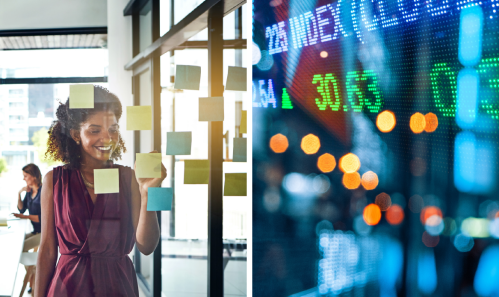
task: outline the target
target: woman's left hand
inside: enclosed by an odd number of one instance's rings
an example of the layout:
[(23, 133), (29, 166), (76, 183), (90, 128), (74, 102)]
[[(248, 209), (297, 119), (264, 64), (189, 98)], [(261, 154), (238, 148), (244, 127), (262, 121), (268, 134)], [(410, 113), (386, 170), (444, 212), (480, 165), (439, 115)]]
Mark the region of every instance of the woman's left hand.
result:
[(12, 213), (16, 218), (27, 219), (28, 217), (27, 215), (15, 213)]
[[(161, 177), (157, 178), (140, 178), (136, 177), (139, 188), (141, 193), (146, 191), (148, 188), (153, 187), (161, 187), (162, 181), (166, 178), (167, 174), (167, 172), (165, 167), (162, 162), (161, 165)], [(156, 149), (155, 150), (149, 153), (157, 153)], [(136, 170), (136, 163), (134, 166), (134, 170)]]

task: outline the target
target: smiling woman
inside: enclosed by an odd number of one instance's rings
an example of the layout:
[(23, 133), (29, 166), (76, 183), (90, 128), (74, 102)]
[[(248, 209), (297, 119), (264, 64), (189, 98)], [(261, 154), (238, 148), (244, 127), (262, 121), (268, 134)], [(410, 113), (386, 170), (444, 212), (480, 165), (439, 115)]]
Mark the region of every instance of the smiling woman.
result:
[[(71, 109), (68, 102), (59, 106), (56, 113), (57, 119), (52, 125), (49, 134), (47, 156), (57, 161), (62, 161), (66, 165), (56, 167), (45, 176), (43, 189), (41, 195), (41, 211), (44, 222), (37, 264), (35, 296), (119, 296), (138, 297), (138, 286), (133, 264), (128, 256), (135, 243), (138, 250), (146, 255), (152, 253), (159, 242), (159, 226), (156, 213), (146, 209), (147, 203), (148, 187), (159, 187), (166, 176), (166, 168), (162, 166), (161, 177), (153, 178), (136, 178), (133, 168), (114, 164), (113, 161), (121, 158), (121, 153), (125, 151), (124, 143), (120, 136), (118, 122), (122, 114), (122, 107), (118, 98), (104, 88), (94, 85), (94, 109)], [(99, 188), (102, 183), (113, 184), (112, 191)], [(58, 247), (61, 255), (57, 263)]]
[[(123, 141), (119, 134), (118, 126), (118, 122), (122, 114), (122, 107), (118, 98), (103, 87), (98, 86), (94, 86), (95, 109), (69, 109), (69, 101), (59, 107), (56, 114), (58, 119), (54, 123), (50, 129), (50, 133), (48, 149), (45, 155), (49, 158), (66, 163), (68, 167), (75, 169), (79, 168), (81, 159), (86, 154), (92, 155), (98, 159), (111, 160), (121, 159), (121, 153), (126, 151)], [(100, 132), (105, 128), (109, 128), (110, 143), (94, 143), (93, 139), (97, 139)], [(82, 143), (83, 150), (80, 150), (79, 143), (82, 139), (81, 134), (85, 135), (86, 143)], [(86, 121), (91, 117), (100, 122), (99, 124)], [(107, 148), (111, 143), (113, 148)]]

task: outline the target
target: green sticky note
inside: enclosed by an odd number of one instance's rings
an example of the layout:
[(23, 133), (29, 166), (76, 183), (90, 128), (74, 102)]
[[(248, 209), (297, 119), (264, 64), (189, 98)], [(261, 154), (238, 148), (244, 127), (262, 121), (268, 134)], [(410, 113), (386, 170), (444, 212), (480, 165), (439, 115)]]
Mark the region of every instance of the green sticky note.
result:
[(95, 194), (119, 193), (119, 168), (111, 168), (109, 169), (94, 169), (94, 190)]
[(161, 178), (161, 169), (162, 157), (161, 153), (136, 153), (136, 164), (135, 173), (138, 178)]
[(234, 138), (233, 149), (233, 162), (247, 162), (247, 138)]
[(235, 67), (229, 66), (226, 84), (226, 90), (241, 91), (247, 91), (247, 69), (242, 67)]
[(127, 106), (127, 130), (152, 130), (152, 110), (151, 106)]
[(224, 196), (246, 196), (247, 194), (247, 174), (245, 173), (226, 173), (225, 175)]
[(172, 207), (173, 193), (173, 188), (166, 188), (152, 187), (148, 188), (148, 192), (147, 211), (171, 211)]
[(174, 89), (199, 90), (201, 74), (201, 67), (197, 66), (181, 65), (176, 65), (176, 71), (175, 76)]
[(94, 108), (94, 86), (91, 84), (81, 84), (77, 85), (70, 85), (69, 108), (71, 109), (75, 109)]
[(243, 110), (241, 112), (241, 117), (240, 128), (239, 132), (242, 133), (240, 134), (247, 133), (247, 111)]
[(166, 155), (191, 155), (192, 132), (167, 132), (167, 143)]
[(209, 178), (209, 164), (210, 166), (209, 160), (185, 160), (184, 175), (184, 184), (208, 184)]
[(224, 97), (205, 97), (203, 98), (199, 98), (199, 121), (224, 121)]

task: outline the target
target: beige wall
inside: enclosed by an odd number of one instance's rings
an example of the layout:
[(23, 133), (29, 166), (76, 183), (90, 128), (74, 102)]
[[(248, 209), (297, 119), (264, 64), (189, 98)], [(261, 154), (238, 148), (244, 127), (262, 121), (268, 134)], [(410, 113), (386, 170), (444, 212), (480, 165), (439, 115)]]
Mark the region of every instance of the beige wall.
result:
[(133, 167), (133, 136), (132, 131), (126, 131), (126, 106), (133, 106), (133, 97), (131, 91), (131, 82), (132, 72), (124, 70), (124, 65), (132, 59), (132, 21), (131, 16), (123, 16), (123, 10), (129, 0), (107, 0), (108, 40), (109, 66), (109, 74), (108, 78), (109, 86), (109, 90), (114, 93), (120, 98), (123, 108), (123, 115), (120, 121), (121, 133), (128, 151), (118, 163)]
[(105, 27), (107, 24), (107, 0), (0, 0), (0, 30), (33, 29), (61, 28), (82, 27)]

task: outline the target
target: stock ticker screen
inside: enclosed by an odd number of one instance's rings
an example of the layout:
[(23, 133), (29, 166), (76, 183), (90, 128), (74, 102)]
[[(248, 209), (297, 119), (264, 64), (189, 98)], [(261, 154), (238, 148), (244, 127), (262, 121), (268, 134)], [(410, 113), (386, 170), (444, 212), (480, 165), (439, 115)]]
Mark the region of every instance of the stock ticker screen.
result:
[(499, 296), (499, 197), (498, 187), (499, 67), (499, 1), (415, 0), (253, 0), (253, 79), (253, 239), (253, 291), (256, 296), (419, 296)]

